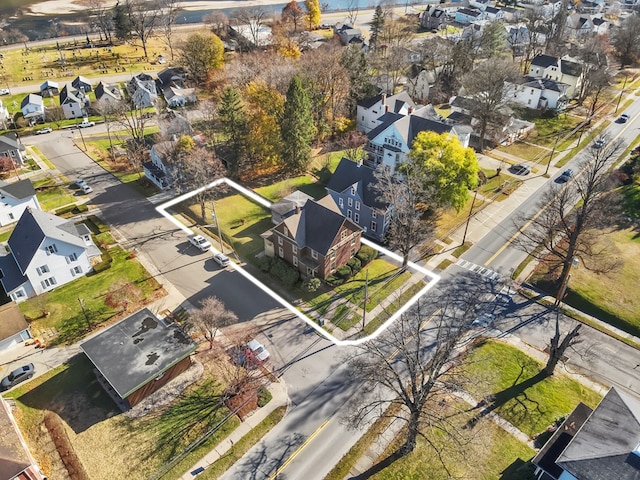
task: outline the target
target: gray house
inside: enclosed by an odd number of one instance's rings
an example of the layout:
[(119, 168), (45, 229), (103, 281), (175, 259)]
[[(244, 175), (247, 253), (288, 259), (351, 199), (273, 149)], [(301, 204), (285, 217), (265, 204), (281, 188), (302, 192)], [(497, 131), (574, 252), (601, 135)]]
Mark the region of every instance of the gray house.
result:
[(272, 223), (277, 225), (290, 216), (298, 212), (302, 209), (308, 200), (313, 200), (312, 197), (300, 191), (295, 191), (277, 202), (272, 204), (270, 208), (272, 217)]
[(0, 307), (0, 352), (8, 350), (22, 344), (31, 337), (29, 324), (26, 321), (24, 316), (18, 306), (16, 302), (10, 302)]
[(329, 194), (338, 206), (342, 214), (362, 228), (364, 235), (378, 241), (383, 241), (390, 221), (391, 209), (389, 205), (379, 200), (379, 195), (374, 188), (377, 180), (374, 174), (374, 169), (364, 165), (360, 162), (355, 162), (346, 158), (342, 158), (326, 188)]
[(612, 387), (594, 410), (581, 403), (576, 408), (557, 430), (531, 462), (536, 466), (535, 477), (539, 480), (637, 480), (640, 476), (640, 399), (620, 389)]

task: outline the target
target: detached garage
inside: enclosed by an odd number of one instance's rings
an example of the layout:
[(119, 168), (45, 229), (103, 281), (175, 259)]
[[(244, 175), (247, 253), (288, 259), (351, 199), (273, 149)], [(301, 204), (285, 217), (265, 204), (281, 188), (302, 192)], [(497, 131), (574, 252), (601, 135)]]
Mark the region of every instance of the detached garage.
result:
[(18, 306), (15, 302), (11, 302), (4, 305), (0, 306), (0, 352), (5, 351), (22, 344), (31, 337), (29, 330), (29, 326)]
[(145, 308), (133, 314), (82, 344), (81, 348), (95, 367), (96, 376), (101, 384), (123, 409), (129, 408), (135, 405), (189, 368), (191, 361), (190, 355), (196, 350), (197, 346), (177, 325), (160, 320), (149, 309)]

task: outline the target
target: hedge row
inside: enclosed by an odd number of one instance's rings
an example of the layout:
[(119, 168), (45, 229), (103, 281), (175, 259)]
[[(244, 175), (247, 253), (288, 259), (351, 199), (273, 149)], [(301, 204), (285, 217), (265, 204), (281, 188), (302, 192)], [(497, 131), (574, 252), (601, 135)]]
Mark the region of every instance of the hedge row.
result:
[(333, 275), (327, 277), (326, 282), (330, 285), (335, 287), (343, 284), (356, 274), (366, 265), (372, 261), (377, 255), (377, 251), (371, 247), (363, 245), (355, 256), (348, 261), (347, 264), (337, 269)]
[(260, 260), (259, 265), (262, 271), (270, 273), (273, 276), (281, 281), (286, 287), (291, 288), (295, 286), (300, 279), (300, 275), (299, 271), (293, 268), (282, 259), (273, 257), (263, 256)]

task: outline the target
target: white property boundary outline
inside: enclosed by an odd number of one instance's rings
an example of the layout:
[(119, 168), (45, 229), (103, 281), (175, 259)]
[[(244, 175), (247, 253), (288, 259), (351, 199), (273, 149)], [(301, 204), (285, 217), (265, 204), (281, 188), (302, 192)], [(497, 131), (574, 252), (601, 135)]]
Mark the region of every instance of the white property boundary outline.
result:
[[(410, 261), (407, 265), (412, 269), (423, 274), (431, 279), (426, 286), (416, 293), (406, 304), (401, 307), (385, 322), (374, 332), (369, 336), (355, 340), (339, 340), (322, 328), (313, 320), (246, 271), (239, 265), (231, 261), (230, 266), (244, 277), (305, 322), (323, 336), (338, 346), (348, 346), (359, 345), (377, 337), (416, 302), (423, 295), (428, 291), (440, 280), (440, 276)], [(157, 211), (187, 234), (192, 234), (192, 231), (167, 212), (167, 209), (204, 191), (215, 187), (223, 183), (234, 189), (251, 200), (266, 208), (270, 208), (271, 203), (254, 192), (227, 178), (221, 178), (195, 190), (186, 193), (156, 207)], [(399, 255), (384, 248), (362, 237), (360, 242), (400, 262), (404, 259)], [(216, 253), (221, 253), (212, 246), (211, 250)]]

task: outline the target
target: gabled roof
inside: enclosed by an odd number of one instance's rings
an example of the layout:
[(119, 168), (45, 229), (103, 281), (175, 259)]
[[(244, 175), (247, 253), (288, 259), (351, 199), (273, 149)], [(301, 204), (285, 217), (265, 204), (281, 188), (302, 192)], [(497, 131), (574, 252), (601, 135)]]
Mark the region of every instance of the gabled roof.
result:
[(100, 82), (95, 89), (95, 95), (97, 100), (100, 100), (103, 96), (107, 96), (107, 97), (112, 99), (117, 100), (121, 99), (121, 94), (120, 89), (117, 85), (113, 84), (105, 84), (104, 82)]
[[(17, 304), (14, 302), (10, 302), (0, 307), (0, 341), (4, 340), (29, 328), (24, 316)], [(3, 479), (2, 475), (0, 473), (0, 479)], [(1, 433), (0, 438), (2, 438)]]
[(0, 180), (0, 194), (10, 196), (19, 200), (30, 197), (36, 195), (33, 185), (29, 179), (25, 179), (17, 182), (11, 183), (7, 183)]
[(35, 209), (27, 208), (18, 221), (8, 241), (11, 252), (22, 272), (26, 272), (28, 266), (45, 238), (70, 244), (82, 248), (86, 248), (85, 242), (78, 236), (86, 231), (86, 226), (81, 230), (71, 221)]
[(464, 15), (472, 17), (476, 17), (481, 16), (482, 12), (478, 10), (465, 8), (461, 8), (456, 12)]
[(12, 420), (8, 405), (4, 399), (0, 399), (0, 479), (10, 479), (19, 478), (19, 475), (31, 466), (31, 459), (25, 445), (22, 440), (18, 430)]
[(77, 76), (72, 82), (72, 86), (77, 89), (81, 89), (79, 88), (87, 84), (91, 88), (91, 84), (89, 80), (85, 77), (81, 76)]
[(580, 480), (637, 480), (640, 476), (640, 451), (633, 452), (640, 448), (640, 400), (621, 390), (612, 387), (599, 404), (556, 461), (557, 464)]
[(81, 344), (80, 347), (121, 398), (125, 398), (160, 375), (196, 350), (197, 346), (176, 324), (167, 325), (156, 317), (147, 307), (133, 314)]
[(595, 17), (591, 19), (594, 26), (599, 26), (608, 22), (602, 18), (598, 17)]
[(374, 105), (382, 100), (383, 96), (384, 95), (380, 94), (366, 99), (364, 99), (358, 102), (358, 105), (364, 108), (370, 108), (374, 106)]
[(558, 58), (553, 56), (542, 54), (537, 54), (531, 62), (531, 66), (538, 66), (544, 68), (551, 66), (558, 66)]
[(168, 67), (163, 70), (157, 74), (158, 79), (163, 86), (167, 86), (176, 80), (183, 81), (186, 75), (186, 70), (181, 67)]
[(23, 98), (23, 99), (21, 103), (21, 108), (23, 108), (28, 105), (31, 104), (37, 105), (41, 107), (43, 106), (43, 100), (41, 96), (36, 94), (30, 94)]
[(346, 158), (342, 158), (331, 178), (326, 188), (338, 193), (342, 193), (348, 190), (355, 184), (357, 184), (358, 193), (364, 204), (370, 207), (378, 209), (386, 209), (389, 205), (379, 200), (379, 193), (375, 191), (374, 186), (378, 181), (374, 174), (375, 170), (371, 168)]
[(313, 200), (313, 197), (301, 191), (297, 190), (296, 191), (288, 195), (279, 201), (271, 204), (270, 209), (271, 211), (281, 215), (292, 211), (297, 207), (301, 208), (305, 205), (308, 200)]
[(368, 139), (372, 140), (375, 138), (383, 131), (391, 125), (403, 117), (403, 115), (391, 112), (387, 112), (378, 118), (379, 125), (367, 133)]
[(561, 68), (561, 72), (564, 74), (576, 77), (580, 77), (582, 73), (582, 67), (579, 63), (567, 58), (562, 58), (560, 66)]
[(333, 209), (315, 201), (307, 201), (301, 211), (289, 217), (274, 228), (278, 229), (280, 225), (284, 224), (291, 233), (299, 248), (308, 247), (325, 256), (344, 225), (349, 225), (352, 229), (357, 231), (362, 230), (357, 225)]
[(4, 152), (12, 150), (20, 150), (24, 151), (25, 148), (23, 144), (22, 144), (17, 141), (17, 137), (15, 133), (9, 133), (0, 136), (0, 152)]
[[(384, 121), (378, 126), (370, 131), (367, 135), (369, 140), (373, 140), (386, 130), (389, 126), (394, 125), (399, 134), (403, 139), (406, 145), (410, 147), (416, 135), (422, 131), (432, 131), (438, 133), (451, 132), (453, 127), (437, 119), (433, 108), (427, 105), (421, 107), (410, 114), (406, 115), (402, 115), (389, 112), (379, 119)], [(395, 148), (389, 145), (384, 147), (392, 150)]]
[(77, 96), (78, 90), (70, 84), (66, 84), (60, 92), (59, 96), (60, 100), (60, 104), (66, 104), (73, 103), (84, 104), (84, 102)]
[(186, 98), (192, 96), (195, 92), (195, 88), (180, 88), (173, 86), (169, 86), (162, 91), (166, 100), (170, 99), (177, 96)]
[(59, 84), (58, 83), (53, 81), (47, 80), (40, 86), (40, 91), (43, 91), (49, 89), (57, 89), (59, 88)]
[(499, 8), (494, 7), (490, 6), (487, 6), (485, 10), (486, 13), (490, 13), (495, 14), (499, 13), (502, 10)]
[(525, 76), (522, 80), (522, 85), (526, 87), (533, 88), (541, 90), (549, 90), (563, 93), (571, 86), (565, 83), (556, 81), (546, 78), (538, 78), (529, 76)]

